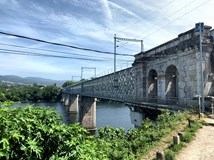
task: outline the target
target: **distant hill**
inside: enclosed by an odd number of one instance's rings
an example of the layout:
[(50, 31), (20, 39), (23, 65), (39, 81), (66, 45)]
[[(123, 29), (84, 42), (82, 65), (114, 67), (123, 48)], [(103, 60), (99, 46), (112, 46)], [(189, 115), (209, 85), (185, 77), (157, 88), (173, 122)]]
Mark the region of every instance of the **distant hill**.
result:
[(56, 84), (61, 86), (66, 80), (54, 80), (48, 79), (37, 77), (25, 77), (25, 78), (13, 75), (6, 75), (4, 76), (0, 75), (0, 82), (10, 83), (21, 84), (34, 84), (34, 83), (42, 85), (51, 85)]

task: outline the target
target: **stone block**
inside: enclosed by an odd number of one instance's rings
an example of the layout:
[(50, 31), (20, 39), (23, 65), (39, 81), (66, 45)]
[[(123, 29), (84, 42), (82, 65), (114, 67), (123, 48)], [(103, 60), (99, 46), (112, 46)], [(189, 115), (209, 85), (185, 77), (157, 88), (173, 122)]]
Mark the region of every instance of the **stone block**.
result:
[(156, 154), (156, 160), (165, 160), (165, 155), (163, 151), (157, 151)]
[(204, 114), (202, 113), (200, 113), (200, 118), (204, 118)]
[(179, 135), (174, 135), (173, 138), (173, 144), (176, 145), (180, 144), (180, 139)]
[(184, 137), (184, 132), (179, 132), (178, 135), (180, 137), (180, 141), (183, 141), (184, 139), (183, 135)]

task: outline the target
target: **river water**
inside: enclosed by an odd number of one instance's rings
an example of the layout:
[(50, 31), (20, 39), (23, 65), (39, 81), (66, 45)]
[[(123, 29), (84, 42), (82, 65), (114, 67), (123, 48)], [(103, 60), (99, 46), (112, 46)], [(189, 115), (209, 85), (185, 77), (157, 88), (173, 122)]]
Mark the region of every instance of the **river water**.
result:
[[(99, 127), (104, 127), (107, 125), (108, 125), (114, 128), (117, 128), (121, 127), (125, 129), (126, 131), (131, 128), (134, 128), (134, 125), (131, 123), (130, 112), (129, 108), (122, 103), (110, 102), (97, 102), (96, 115), (96, 121), (97, 129), (101, 128)], [(78, 118), (78, 114), (70, 114), (67, 112), (65, 107), (60, 103), (35, 103), (32, 105), (37, 106), (46, 107), (48, 106), (52, 108), (56, 108), (56, 109), (62, 116), (64, 124), (65, 123), (73, 123), (77, 122)], [(13, 105), (16, 107), (17, 107), (25, 106), (31, 103), (21, 103), (23, 104), (19, 104)]]

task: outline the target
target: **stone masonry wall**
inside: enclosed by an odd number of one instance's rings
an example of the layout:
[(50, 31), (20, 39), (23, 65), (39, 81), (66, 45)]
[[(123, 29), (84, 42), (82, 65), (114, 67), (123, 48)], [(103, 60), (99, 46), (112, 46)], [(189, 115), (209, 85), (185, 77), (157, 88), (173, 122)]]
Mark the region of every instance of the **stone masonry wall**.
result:
[[(162, 99), (166, 98), (169, 87), (169, 83), (173, 83), (172, 82), (172, 80), (168, 80), (166, 71), (168, 67), (176, 68), (176, 75), (174, 75), (176, 79), (173, 82), (177, 84), (172, 84), (176, 87), (176, 93), (173, 94), (179, 99), (192, 98), (200, 93), (201, 81), (200, 59), (199, 40), (199, 33), (195, 32), (193, 29), (181, 34), (176, 38), (172, 40), (154, 48), (146, 52), (140, 53), (135, 56), (135, 61), (133, 65), (133, 70), (137, 72), (141, 71), (141, 74), (137, 73), (138, 79), (142, 82), (137, 81), (135, 82), (136, 100), (141, 101), (146, 98), (150, 98), (148, 96), (149, 72), (154, 69), (157, 73), (157, 85), (158, 87), (157, 92), (158, 98)], [(202, 34), (203, 54), (203, 68), (204, 90), (204, 95), (214, 95), (214, 62), (213, 45), (211, 42), (212, 38), (210, 32), (211, 27), (205, 25), (205, 29)], [(138, 77), (140, 75), (143, 77)]]

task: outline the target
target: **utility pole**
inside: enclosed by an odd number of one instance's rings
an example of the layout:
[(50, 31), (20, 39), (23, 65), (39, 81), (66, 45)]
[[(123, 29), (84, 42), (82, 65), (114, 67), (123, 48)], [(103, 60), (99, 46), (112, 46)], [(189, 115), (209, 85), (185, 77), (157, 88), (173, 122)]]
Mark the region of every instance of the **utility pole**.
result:
[(114, 34), (114, 74), (116, 71), (116, 48), (118, 47), (116, 43), (118, 39), (119, 40), (124, 41), (136, 42), (140, 42), (141, 44), (141, 51), (142, 53), (144, 49), (143, 44), (143, 40), (132, 39), (128, 38), (124, 38), (116, 37), (116, 34)]
[(116, 34), (114, 34), (114, 75), (116, 71), (116, 46), (117, 48), (116, 43)]
[[(200, 70), (201, 82), (200, 86), (201, 84), (200, 89), (201, 89), (200, 92), (202, 92), (199, 95), (199, 107), (202, 107), (200, 108), (199, 109), (199, 113), (201, 108), (203, 113), (204, 111), (205, 113), (204, 100), (204, 82), (203, 78), (204, 80), (203, 75), (203, 57), (202, 53), (203, 55), (202, 50), (202, 33), (204, 29), (204, 23), (198, 22), (200, 23), (196, 23), (195, 27), (195, 31), (198, 32), (199, 32), (199, 42), (200, 40), (199, 44), (200, 48), (199, 46), (200, 50)], [(200, 101), (200, 97), (202, 98), (201, 100), (201, 104)], [(200, 95), (201, 94), (201, 97)]]

